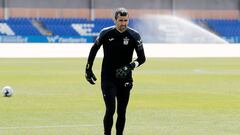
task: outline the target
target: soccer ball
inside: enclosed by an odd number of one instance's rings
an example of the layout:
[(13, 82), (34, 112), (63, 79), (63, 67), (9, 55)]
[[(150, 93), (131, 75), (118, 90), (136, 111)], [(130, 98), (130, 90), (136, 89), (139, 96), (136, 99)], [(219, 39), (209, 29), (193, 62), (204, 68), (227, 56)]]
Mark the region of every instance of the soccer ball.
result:
[(10, 86), (6, 86), (2, 88), (2, 93), (4, 97), (11, 97), (13, 94), (13, 90)]

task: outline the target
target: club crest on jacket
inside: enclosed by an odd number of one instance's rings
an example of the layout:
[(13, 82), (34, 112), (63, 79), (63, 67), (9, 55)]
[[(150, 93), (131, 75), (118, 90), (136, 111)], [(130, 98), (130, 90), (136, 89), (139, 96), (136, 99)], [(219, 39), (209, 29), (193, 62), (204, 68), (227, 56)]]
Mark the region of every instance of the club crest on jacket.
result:
[(128, 37), (125, 37), (123, 40), (123, 44), (126, 45), (128, 45), (129, 41)]

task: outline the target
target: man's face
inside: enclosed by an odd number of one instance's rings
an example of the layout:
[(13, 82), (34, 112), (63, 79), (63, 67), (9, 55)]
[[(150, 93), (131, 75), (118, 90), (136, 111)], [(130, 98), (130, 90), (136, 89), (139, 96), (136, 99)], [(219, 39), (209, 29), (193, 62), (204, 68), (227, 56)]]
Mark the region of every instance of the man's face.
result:
[(116, 21), (116, 27), (120, 32), (124, 32), (127, 28), (128, 27), (129, 19), (128, 15), (126, 16), (118, 16), (117, 20)]

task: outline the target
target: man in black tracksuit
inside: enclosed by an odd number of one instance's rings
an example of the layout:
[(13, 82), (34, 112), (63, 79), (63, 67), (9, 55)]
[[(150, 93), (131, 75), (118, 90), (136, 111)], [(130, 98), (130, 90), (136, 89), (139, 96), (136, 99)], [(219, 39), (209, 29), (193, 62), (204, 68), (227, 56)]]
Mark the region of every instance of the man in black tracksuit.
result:
[[(104, 56), (102, 64), (101, 81), (101, 85), (103, 97), (105, 102), (106, 110), (103, 123), (104, 123), (104, 135), (111, 135), (111, 131), (113, 124), (113, 116), (115, 112), (116, 100), (117, 102), (117, 114), (116, 131), (116, 135), (123, 135), (123, 130), (124, 130), (126, 110), (129, 98), (130, 93), (133, 83), (132, 74), (132, 70), (145, 62), (145, 56), (142, 42), (139, 33), (133, 29), (128, 27), (129, 17), (127, 10), (124, 8), (118, 8), (115, 12), (115, 26), (104, 28), (100, 33), (90, 51), (87, 63), (86, 70), (86, 78), (91, 84), (95, 84), (96, 78), (92, 71), (92, 66), (96, 55), (100, 47), (103, 46)], [(133, 61), (132, 60), (134, 49), (137, 55), (137, 59)]]

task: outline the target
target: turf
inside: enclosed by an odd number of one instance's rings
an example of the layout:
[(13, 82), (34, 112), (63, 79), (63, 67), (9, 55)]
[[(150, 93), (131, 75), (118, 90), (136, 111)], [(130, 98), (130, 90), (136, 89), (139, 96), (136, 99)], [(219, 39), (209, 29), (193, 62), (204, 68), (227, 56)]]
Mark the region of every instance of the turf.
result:
[[(151, 58), (141, 67), (134, 70), (134, 87), (132, 91), (127, 113), (127, 122), (125, 130), (125, 135), (239, 135), (240, 131), (240, 58)], [(86, 59), (0, 59), (0, 87), (7, 85), (13, 86), (14, 94), (11, 98), (4, 97), (0, 97), (0, 135), (99, 135), (103, 134), (102, 119), (104, 112), (104, 104), (100, 89), (100, 75), (101, 59), (96, 59), (94, 69), (98, 79), (97, 84), (93, 86), (86, 82), (84, 76), (84, 71)]]

